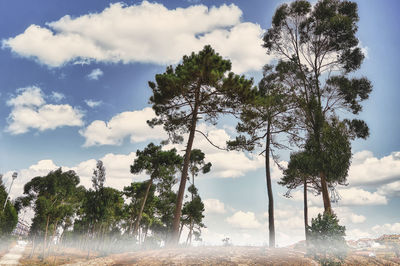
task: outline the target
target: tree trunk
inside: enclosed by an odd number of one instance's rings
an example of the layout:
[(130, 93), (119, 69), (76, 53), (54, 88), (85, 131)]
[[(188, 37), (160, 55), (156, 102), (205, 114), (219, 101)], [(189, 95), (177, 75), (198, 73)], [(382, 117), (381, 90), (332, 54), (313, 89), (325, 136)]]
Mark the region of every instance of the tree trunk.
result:
[(197, 121), (198, 106), (199, 96), (199, 88), (196, 92), (195, 99), (195, 104), (193, 112), (192, 119), (190, 127), (190, 131), (185, 153), (184, 161), (181, 178), (177, 198), (176, 207), (174, 213), (174, 217), (173, 224), (172, 233), (170, 241), (170, 245), (178, 245), (179, 241), (179, 229), (183, 199), (188, 175), (188, 171), (190, 160), (190, 156), (194, 140)]
[(43, 261), (45, 258), (45, 250), (47, 243), (47, 238), (48, 230), (49, 220), (50, 216), (48, 214), (47, 219), (45, 231), (44, 241), (43, 248)]
[(321, 185), (322, 193), (324, 208), (324, 213), (332, 214), (331, 204), (329, 195), (328, 190), (325, 174), (324, 172), (320, 172)]
[(274, 249), (275, 245), (275, 236), (274, 215), (274, 210), (273, 197), (272, 186), (270, 170), (270, 144), (271, 142), (270, 123), (268, 123), (267, 130), (266, 142), (265, 159), (266, 177), (267, 187), (268, 201), (269, 201), (268, 205), (269, 227), (269, 247)]
[(135, 226), (134, 231), (134, 235), (137, 235), (138, 230), (142, 216), (142, 215), (149, 192), (150, 189), (153, 181), (153, 177), (151, 177), (149, 181), (143, 201), (141, 207)]
[(56, 220), (56, 221), (53, 232), (52, 236), (51, 241), (48, 245), (49, 246), (48, 251), (48, 255), (50, 255), (52, 248), (53, 243), (52, 243), (55, 237), (56, 232), (58, 223), (58, 220)]
[(307, 193), (307, 180), (305, 176), (304, 179), (304, 217), (305, 233), (306, 245), (308, 245), (308, 211)]

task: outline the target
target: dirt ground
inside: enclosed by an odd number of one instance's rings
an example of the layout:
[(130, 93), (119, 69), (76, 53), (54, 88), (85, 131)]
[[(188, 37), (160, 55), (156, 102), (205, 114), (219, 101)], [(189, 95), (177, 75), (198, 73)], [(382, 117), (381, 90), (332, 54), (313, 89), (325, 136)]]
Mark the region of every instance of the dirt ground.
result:
[[(141, 251), (116, 254), (104, 257), (100, 257), (96, 254), (91, 254), (90, 259), (87, 259), (87, 252), (80, 251), (72, 249), (65, 249), (61, 251), (55, 251), (47, 256), (46, 260), (42, 261), (35, 256), (32, 258), (28, 258), (31, 248), (27, 247), (24, 258), (20, 261), (21, 265), (67, 265), (71, 266), (92, 265), (111, 265), (115, 266), (130, 265), (147, 265), (151, 266), (156, 265), (195, 265), (199, 266), (208, 265), (291, 265), (319, 265), (316, 261), (305, 256), (304, 252), (288, 248), (279, 248), (272, 250), (261, 247), (205, 247), (170, 249), (164, 249)], [(362, 265), (400, 265), (400, 260), (389, 254), (379, 254), (375, 257), (370, 257), (366, 254), (350, 253), (344, 264), (349, 266)]]

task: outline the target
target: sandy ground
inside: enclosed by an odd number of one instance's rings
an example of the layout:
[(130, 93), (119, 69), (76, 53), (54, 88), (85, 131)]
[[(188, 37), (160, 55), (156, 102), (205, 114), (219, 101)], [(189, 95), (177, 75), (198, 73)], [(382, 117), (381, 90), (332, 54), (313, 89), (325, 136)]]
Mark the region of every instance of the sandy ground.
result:
[(11, 248), (9, 252), (4, 255), (0, 260), (0, 265), (19, 265), (19, 261), (21, 258), (24, 252), (27, 242), (25, 241), (17, 241), (17, 244), (13, 247)]
[[(63, 249), (48, 256), (44, 262), (36, 256), (29, 258), (30, 250), (29, 245), (24, 252), (24, 256), (20, 261), (20, 265), (67, 265), (71, 266), (96, 265), (111, 265), (115, 266), (130, 265), (147, 265), (151, 266), (158, 265), (195, 265), (199, 266), (212, 265), (233, 265), (237, 266), (252, 265), (319, 265), (316, 261), (311, 258), (307, 257), (303, 251), (290, 248), (284, 248), (268, 249), (264, 247), (211, 247), (213, 246), (191, 248), (161, 249), (137, 251), (111, 255), (104, 257), (99, 257), (99, 254), (91, 254), (91, 258), (87, 260), (87, 252), (78, 250), (71, 248)], [(394, 257), (393, 253), (381, 254), (376, 254), (376, 257), (368, 257), (369, 252), (363, 253), (353, 251), (349, 253), (344, 264), (349, 266), (362, 265), (384, 265), (390, 266), (400, 265), (400, 259)]]

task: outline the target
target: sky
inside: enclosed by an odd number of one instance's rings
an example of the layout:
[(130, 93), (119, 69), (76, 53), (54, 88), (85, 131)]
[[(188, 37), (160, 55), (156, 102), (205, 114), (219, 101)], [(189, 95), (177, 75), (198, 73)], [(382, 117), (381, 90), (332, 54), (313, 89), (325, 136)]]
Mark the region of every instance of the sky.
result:
[[(148, 102), (151, 92), (148, 83), (158, 73), (163, 73), (168, 65), (176, 65), (184, 55), (201, 50), (208, 43), (223, 57), (231, 60), (233, 72), (259, 81), (263, 64), (274, 62), (261, 46), (263, 33), (270, 27), (273, 13), (282, 1), (275, 0), (229, 1), (178, 0), (168, 1), (40, 0), (6, 0), (0, 2), (0, 171), (4, 175), (3, 181), (8, 188), (13, 171), (19, 172), (11, 193), (12, 199), (21, 195), (24, 184), (34, 177), (44, 175), (58, 167), (75, 170), (81, 178), (81, 183), (88, 187), (96, 160), (104, 161), (107, 173), (106, 185), (121, 189), (133, 181), (146, 180), (146, 175), (132, 175), (129, 171), (137, 149), (142, 149), (150, 142), (158, 143), (167, 137), (162, 128), (150, 129), (145, 122), (155, 116)], [(400, 3), (395, 0), (375, 1), (358, 1), (360, 21), (357, 35), (367, 58), (355, 75), (368, 77), (373, 85), (373, 91), (363, 107), (360, 117), (368, 123), (371, 135), (367, 140), (352, 141), (352, 162), (349, 172), (347, 187), (337, 187), (342, 200), (332, 205), (342, 224), (346, 226), (348, 239), (379, 236), (384, 233), (400, 233), (400, 125), (399, 119), (400, 77), (398, 70), (400, 39)], [(268, 242), (267, 197), (265, 179), (264, 158), (255, 154), (221, 151), (209, 145), (201, 135), (196, 135), (194, 147), (202, 149), (213, 166), (210, 173), (197, 177), (196, 184), (205, 205), (205, 226), (202, 236), (204, 244), (221, 245), (223, 237), (229, 237), (234, 245), (262, 245)], [(272, 169), (277, 238), (277, 245), (282, 246), (304, 239), (302, 204), (302, 191), (295, 191), (290, 199), (284, 197), (286, 190), (277, 184), (282, 174), (275, 164)], [(224, 116), (216, 126), (204, 124), (199, 125), (217, 145), (224, 146), (226, 141), (235, 137), (236, 120)], [(309, 196), (310, 217), (322, 211), (322, 196)], [(280, 164), (286, 165), (291, 151), (280, 151)]]

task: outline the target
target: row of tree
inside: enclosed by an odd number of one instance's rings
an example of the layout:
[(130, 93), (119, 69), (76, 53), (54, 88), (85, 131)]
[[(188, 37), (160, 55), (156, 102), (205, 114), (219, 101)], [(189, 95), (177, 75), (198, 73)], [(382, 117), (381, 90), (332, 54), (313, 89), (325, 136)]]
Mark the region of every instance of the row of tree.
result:
[[(139, 245), (143, 244), (147, 246), (159, 246), (166, 242), (172, 229), (173, 215), (177, 194), (172, 190), (177, 181), (176, 175), (181, 169), (183, 158), (177, 153), (176, 149), (164, 150), (159, 146), (150, 143), (145, 149), (137, 151), (136, 158), (131, 166), (131, 173), (136, 174), (145, 172), (149, 179), (142, 182), (133, 182), (121, 191), (105, 186), (106, 176), (106, 170), (102, 161), (98, 161), (92, 177), (92, 188), (87, 189), (79, 184), (80, 180), (74, 171), (63, 172), (61, 168), (51, 172), (45, 176), (37, 176), (24, 185), (24, 195), (15, 200), (15, 209), (31, 208), (34, 212), (29, 234), (33, 241), (32, 255), (40, 245), (43, 259), (52, 250), (54, 242), (77, 246), (82, 249), (88, 250), (88, 257), (91, 251), (105, 251), (133, 249)], [(195, 177), (201, 172), (206, 173), (210, 171), (211, 164), (205, 162), (205, 155), (202, 151), (194, 149), (191, 154), (189, 169), (192, 178), (191, 185), (188, 190), (190, 196), (183, 206), (182, 215), (180, 223), (180, 235), (186, 226), (188, 233), (186, 243), (191, 244), (193, 238), (200, 240), (201, 229), (205, 227), (203, 223), (204, 214), (204, 205), (194, 184)], [(14, 225), (10, 225), (12, 230)]]

